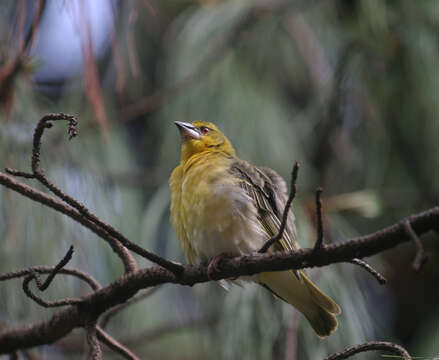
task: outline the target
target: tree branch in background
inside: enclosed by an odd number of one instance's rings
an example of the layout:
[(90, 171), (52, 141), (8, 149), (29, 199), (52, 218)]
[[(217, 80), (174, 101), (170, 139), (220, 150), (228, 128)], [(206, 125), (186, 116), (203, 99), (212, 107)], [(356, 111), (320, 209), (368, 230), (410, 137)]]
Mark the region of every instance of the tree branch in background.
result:
[(329, 356), (323, 360), (339, 360), (346, 359), (356, 354), (361, 352), (372, 351), (384, 351), (392, 353), (397, 355), (397, 357), (403, 360), (412, 360), (411, 356), (408, 353), (404, 348), (394, 343), (386, 342), (373, 341), (358, 345), (347, 348), (341, 352), (336, 353)]

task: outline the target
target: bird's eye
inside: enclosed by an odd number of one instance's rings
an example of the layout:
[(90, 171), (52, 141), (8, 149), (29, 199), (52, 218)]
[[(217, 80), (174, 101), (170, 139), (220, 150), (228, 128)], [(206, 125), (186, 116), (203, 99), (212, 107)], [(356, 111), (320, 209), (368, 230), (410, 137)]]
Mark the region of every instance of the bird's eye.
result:
[(211, 130), (210, 128), (206, 127), (201, 127), (200, 130), (203, 135), (204, 135), (208, 134)]

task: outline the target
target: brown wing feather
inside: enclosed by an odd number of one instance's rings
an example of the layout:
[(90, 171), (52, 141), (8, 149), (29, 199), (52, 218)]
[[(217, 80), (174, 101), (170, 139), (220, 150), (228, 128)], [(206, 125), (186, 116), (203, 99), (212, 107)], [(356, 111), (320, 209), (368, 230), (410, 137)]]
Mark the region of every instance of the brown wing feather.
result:
[[(252, 198), (257, 209), (258, 209), (259, 219), (269, 238), (275, 236), (279, 231), (282, 216), (287, 199), (286, 189), (287, 189), (285, 182), (274, 170), (267, 168), (258, 168), (243, 160), (238, 160), (232, 164), (231, 170), (234, 175), (240, 179), (240, 186), (245, 189), (248, 195)], [(299, 249), (296, 239), (296, 232), (293, 213), (289, 210), (286, 227), (281, 240), (273, 246), (274, 250), (281, 251), (293, 251)], [(300, 279), (299, 272), (295, 271), (295, 275)]]

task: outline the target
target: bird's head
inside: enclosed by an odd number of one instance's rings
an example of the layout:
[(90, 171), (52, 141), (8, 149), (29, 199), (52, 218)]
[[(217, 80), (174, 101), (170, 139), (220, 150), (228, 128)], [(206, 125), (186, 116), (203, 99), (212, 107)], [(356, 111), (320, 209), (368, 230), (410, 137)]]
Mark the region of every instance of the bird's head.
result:
[(208, 151), (222, 152), (228, 155), (235, 156), (235, 151), (229, 140), (226, 137), (214, 124), (202, 121), (197, 121), (190, 123), (176, 121), (175, 123), (179, 130), (182, 138), (181, 160), (184, 161), (188, 160), (192, 155), (203, 152)]

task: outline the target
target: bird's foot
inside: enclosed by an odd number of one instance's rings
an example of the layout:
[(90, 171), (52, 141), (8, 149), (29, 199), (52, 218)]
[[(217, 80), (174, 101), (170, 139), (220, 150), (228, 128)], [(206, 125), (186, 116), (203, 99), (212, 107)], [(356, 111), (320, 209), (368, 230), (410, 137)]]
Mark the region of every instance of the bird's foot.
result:
[(236, 256), (231, 253), (222, 253), (218, 255), (217, 255), (211, 259), (208, 263), (207, 270), (207, 275), (210, 280), (218, 280), (215, 275), (217, 272), (221, 270), (220, 265), (223, 260), (232, 258)]

